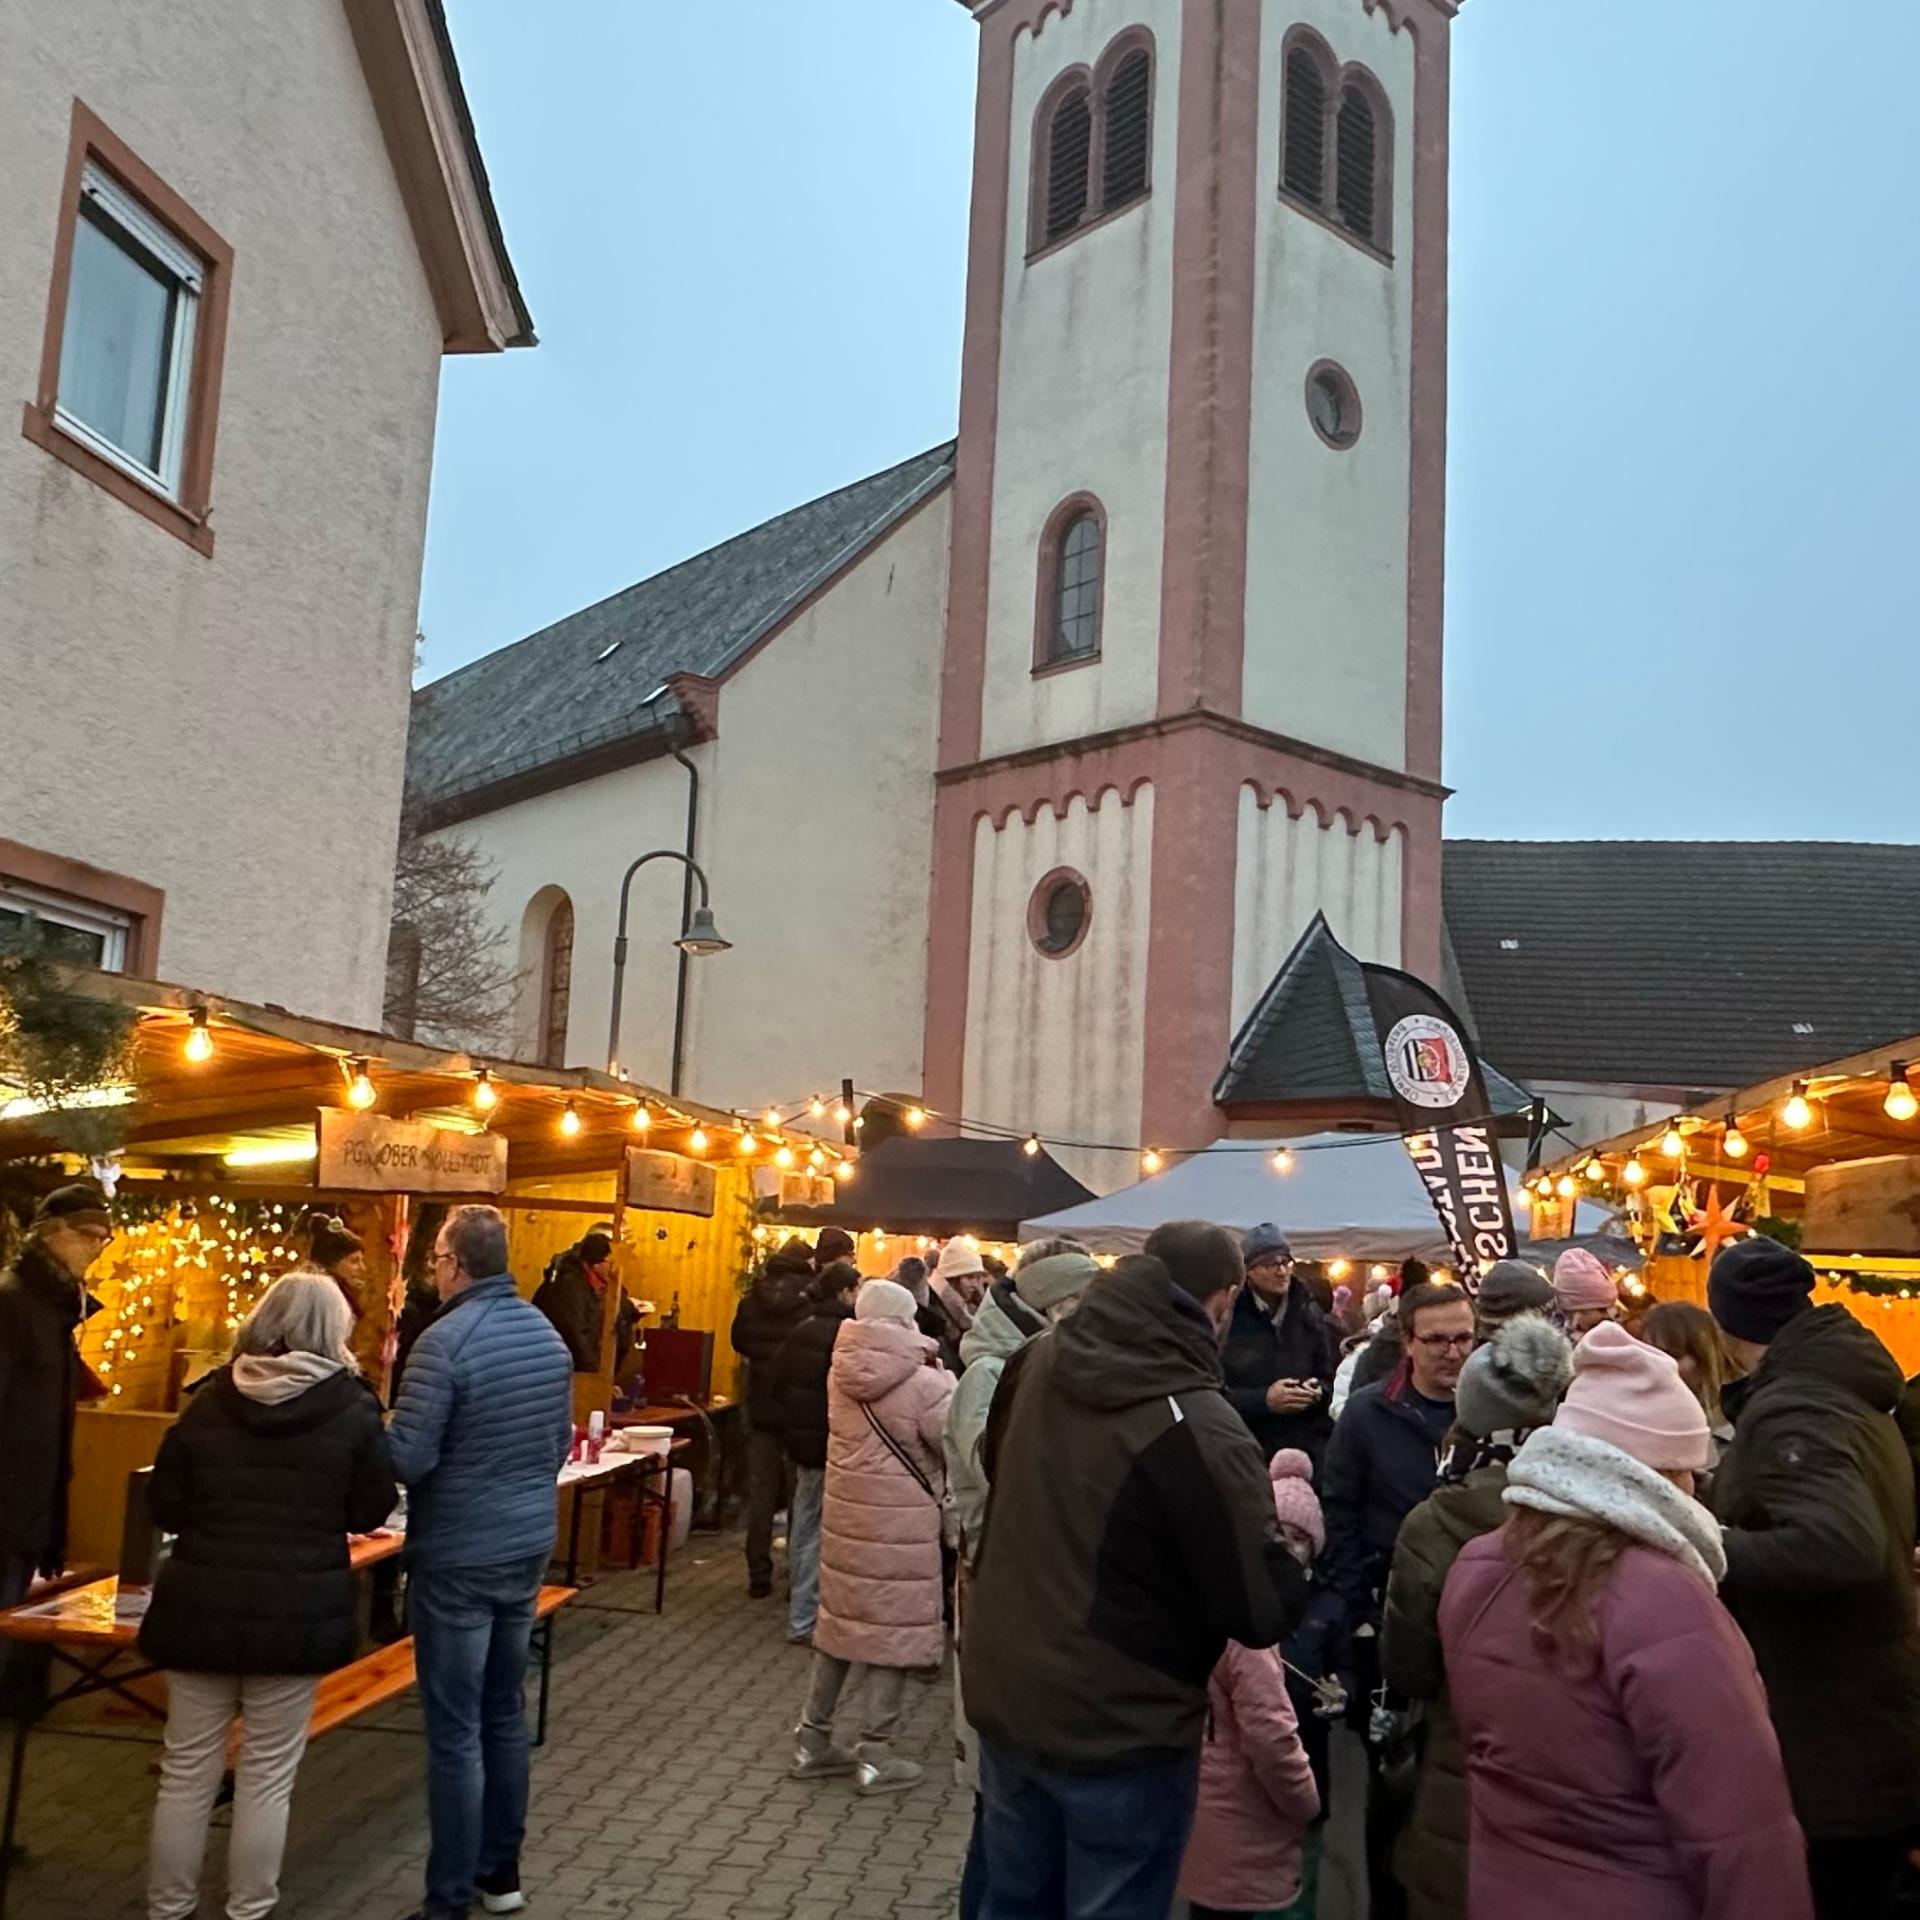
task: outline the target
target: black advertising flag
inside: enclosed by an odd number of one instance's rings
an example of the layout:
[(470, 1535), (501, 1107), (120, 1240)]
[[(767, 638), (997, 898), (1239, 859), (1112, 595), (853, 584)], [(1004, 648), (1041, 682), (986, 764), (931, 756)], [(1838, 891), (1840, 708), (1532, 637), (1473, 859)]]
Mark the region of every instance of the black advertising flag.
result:
[(1505, 1173), (1479, 1061), (1457, 1017), (1442, 997), (1410, 973), (1368, 963), (1363, 967), (1385, 1069), (1411, 1155), (1455, 1255), (1464, 1284), (1474, 1292), (1484, 1267), (1513, 1253), (1516, 1245)]

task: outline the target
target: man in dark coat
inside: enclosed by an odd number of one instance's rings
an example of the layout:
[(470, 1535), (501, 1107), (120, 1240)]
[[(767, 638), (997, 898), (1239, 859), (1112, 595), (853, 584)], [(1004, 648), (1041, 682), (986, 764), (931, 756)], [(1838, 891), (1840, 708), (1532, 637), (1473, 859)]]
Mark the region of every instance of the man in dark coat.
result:
[(634, 1345), (637, 1311), (617, 1282), (612, 1261), (613, 1242), (607, 1230), (595, 1229), (555, 1258), (534, 1295), (532, 1303), (542, 1311), (567, 1343), (576, 1373), (598, 1373), (601, 1367), (606, 1293), (612, 1285), (620, 1297), (616, 1313), (616, 1380)]
[(1814, 1270), (1793, 1251), (1756, 1236), (1722, 1250), (1709, 1276), (1709, 1308), (1748, 1374), (1722, 1395), (1735, 1435), (1714, 1476), (1712, 1503), (1726, 1530), (1727, 1568), (1722, 1596), (1753, 1647), (1780, 1742), (1797, 1815), (1807, 1836), (1815, 1905), (1823, 1920), (1879, 1920), (1920, 1826), (1920, 1628), (1913, 1595), (1914, 1466), (1895, 1414), (1905, 1389), (1899, 1368), (1880, 1341), (1841, 1305), (1811, 1306)]
[[(783, 1414), (774, 1363), (782, 1346), (808, 1311), (816, 1257), (803, 1238), (796, 1235), (770, 1256), (753, 1278), (737, 1309), (731, 1328), (732, 1346), (746, 1363), (745, 1405), (748, 1425), (748, 1506), (745, 1548), (751, 1598), (771, 1596), (773, 1518), (785, 1499), (787, 1472), (781, 1433)], [(850, 1237), (836, 1228), (820, 1235), (821, 1245), (836, 1242), (835, 1259), (853, 1251)]]
[(1265, 1222), (1247, 1234), (1241, 1246), (1247, 1279), (1237, 1294), (1221, 1353), (1226, 1394), (1268, 1459), (1281, 1448), (1298, 1448), (1308, 1454), (1318, 1472), (1332, 1427), (1329, 1405), (1335, 1365), (1334, 1343), (1328, 1322), (1296, 1271), (1290, 1245), (1277, 1226)]

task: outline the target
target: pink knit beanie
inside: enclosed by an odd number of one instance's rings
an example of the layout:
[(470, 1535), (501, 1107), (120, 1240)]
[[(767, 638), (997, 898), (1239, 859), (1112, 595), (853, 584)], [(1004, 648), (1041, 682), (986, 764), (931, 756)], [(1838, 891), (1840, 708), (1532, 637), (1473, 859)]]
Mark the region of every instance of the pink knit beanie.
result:
[(1325, 1531), (1322, 1511), (1312, 1486), (1312, 1464), (1308, 1454), (1296, 1449), (1282, 1449), (1273, 1456), (1269, 1469), (1277, 1520), (1282, 1527), (1296, 1530), (1310, 1541), (1316, 1558), (1325, 1548)]
[(1572, 1312), (1611, 1309), (1618, 1301), (1618, 1290), (1610, 1272), (1596, 1256), (1584, 1248), (1568, 1248), (1559, 1256), (1553, 1269), (1553, 1286), (1556, 1302), (1562, 1312)]
[(1655, 1471), (1702, 1470), (1711, 1460), (1709, 1429), (1700, 1403), (1682, 1379), (1676, 1362), (1668, 1354), (1641, 1342), (1615, 1323), (1603, 1323), (1585, 1336), (1574, 1349), (1572, 1383), (1553, 1421), (1555, 1426), (1608, 1442)]

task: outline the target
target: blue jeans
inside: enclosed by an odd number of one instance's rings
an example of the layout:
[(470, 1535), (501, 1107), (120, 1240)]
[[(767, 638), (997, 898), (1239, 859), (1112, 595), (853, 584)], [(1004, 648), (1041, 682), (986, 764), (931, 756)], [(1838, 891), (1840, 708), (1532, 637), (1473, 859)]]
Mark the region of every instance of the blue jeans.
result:
[(529, 1794), (529, 1735), (525, 1720), (523, 1687), (535, 1606), (547, 1555), (489, 1566), (415, 1570), (411, 1580), (410, 1613), (428, 1751), (430, 1840), (424, 1912), (435, 1920), (465, 1917), (475, 1894), (475, 1877), (517, 1864), (523, 1839)]
[(795, 1483), (789, 1509), (787, 1557), (790, 1583), (789, 1629), (792, 1636), (811, 1634), (816, 1624), (818, 1603), (820, 1530), (825, 1470), (801, 1467), (795, 1469)]
[(980, 1750), (987, 1884), (982, 1920), (1165, 1920), (1171, 1909), (1197, 1795), (1199, 1752), (1105, 1774), (1070, 1774), (1037, 1767), (982, 1736)]

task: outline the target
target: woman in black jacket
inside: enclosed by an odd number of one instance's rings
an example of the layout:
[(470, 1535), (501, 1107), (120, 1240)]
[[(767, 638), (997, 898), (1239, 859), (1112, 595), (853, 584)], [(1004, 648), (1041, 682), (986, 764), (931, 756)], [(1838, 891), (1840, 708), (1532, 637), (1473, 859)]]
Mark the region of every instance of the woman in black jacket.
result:
[(169, 1706), (150, 1861), (149, 1920), (188, 1920), (195, 1910), (209, 1817), (222, 1779), (230, 1724), (243, 1714), (229, 1861), (229, 1916), (254, 1920), (274, 1907), (293, 1783), (304, 1751), (318, 1676), (352, 1660), (356, 1643), (355, 1598), (347, 1535), (376, 1528), (398, 1498), (377, 1402), (349, 1352), (352, 1312), (334, 1280), (319, 1272), (297, 1269), (271, 1287), (238, 1331), (231, 1363), (206, 1381), (162, 1441), (149, 1488), (153, 1519), (178, 1539), (161, 1569), (138, 1642), (142, 1653), (167, 1671)]
[(788, 1562), (790, 1578), (789, 1640), (797, 1645), (809, 1642), (817, 1619), (819, 1534), (828, 1436), (828, 1376), (839, 1327), (854, 1317), (854, 1296), (862, 1278), (851, 1262), (834, 1262), (815, 1280), (809, 1313), (789, 1335), (772, 1363), (770, 1388), (777, 1396), (781, 1432), (787, 1456), (796, 1473), (789, 1518)]

